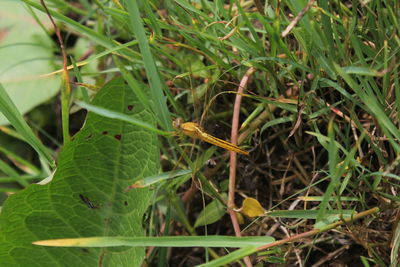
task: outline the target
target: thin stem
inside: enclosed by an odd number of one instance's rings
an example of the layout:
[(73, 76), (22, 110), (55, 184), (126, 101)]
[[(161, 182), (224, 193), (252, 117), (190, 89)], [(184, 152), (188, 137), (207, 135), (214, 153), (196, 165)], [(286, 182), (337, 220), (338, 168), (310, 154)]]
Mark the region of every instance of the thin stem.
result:
[(62, 74), (63, 80), (61, 94), (61, 105), (62, 129), (63, 135), (64, 145), (70, 141), (69, 130), (69, 101), (71, 89), (69, 82), (69, 77), (68, 66), (67, 55), (59, 28), (54, 21), (46, 5), (43, 0), (40, 1), (46, 12), (55, 30), (56, 34), (60, 47), (63, 57), (63, 76)]
[[(241, 235), (240, 227), (234, 210), (235, 206), (235, 193), (236, 173), (237, 157), (237, 153), (233, 151), (230, 151), (230, 162), (229, 181), (228, 204), (228, 212), (229, 212), (236, 236), (240, 237)], [(255, 72), (255, 68), (251, 67), (252, 68), (248, 69), (241, 81), (236, 96), (235, 100), (232, 120), (231, 141), (232, 145), (237, 145), (238, 139), (239, 117), (242, 95), (252, 74)], [(247, 266), (252, 266), (251, 262), (249, 257), (245, 257), (244, 260)]]
[(330, 224), (322, 228), (316, 229), (303, 233), (283, 239), (278, 241), (261, 246), (257, 248), (257, 251), (260, 251), (268, 249), (277, 246), (291, 242), (297, 241), (301, 239), (315, 235), (335, 228), (339, 226), (359, 219), (368, 215), (376, 213), (380, 211), (381, 210), (377, 207), (358, 213), (350, 218), (344, 219), (340, 221)]

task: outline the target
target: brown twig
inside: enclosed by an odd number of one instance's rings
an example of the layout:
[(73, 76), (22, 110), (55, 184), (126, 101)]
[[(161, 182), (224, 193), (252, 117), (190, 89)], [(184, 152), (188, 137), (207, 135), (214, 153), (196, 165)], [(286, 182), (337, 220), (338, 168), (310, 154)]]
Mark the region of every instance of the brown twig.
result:
[(377, 213), (381, 210), (380, 209), (376, 207), (371, 209), (358, 213), (351, 217), (328, 225), (322, 228), (316, 229), (314, 229), (310, 231), (293, 236), (265, 245), (258, 247), (257, 250), (258, 251), (266, 250), (267, 249), (281, 245), (291, 242), (297, 241), (304, 238), (316, 235), (317, 234), (333, 229), (339, 226), (359, 219), (372, 214)]
[(234, 33), (239, 29), (235, 27), (235, 28), (232, 29), (227, 35), (223, 37), (219, 37), (218, 39), (222, 41), (223, 41), (230, 38), (230, 37), (234, 35)]
[(46, 5), (43, 0), (40, 0), (40, 1), (46, 12), (55, 30), (56, 34), (60, 47), (63, 57), (63, 67), (65, 75), (69, 78), (69, 74), (67, 66), (67, 54), (64, 45), (60, 30), (57, 26), (50, 13)]
[[(228, 212), (229, 212), (236, 236), (241, 236), (241, 232), (239, 224), (236, 216), (236, 212), (234, 211), (235, 205), (234, 197), (235, 193), (236, 173), (237, 157), (237, 153), (233, 151), (230, 151), (230, 162), (229, 181), (228, 204)], [(237, 145), (238, 140), (239, 118), (240, 108), (242, 96), (241, 94), (243, 93), (251, 76), (255, 71), (255, 67), (251, 67), (246, 73), (241, 80), (235, 100), (232, 120), (231, 141), (232, 144)], [(249, 257), (245, 257), (244, 260), (247, 266), (252, 266), (251, 262)]]
[(287, 36), (289, 33), (297, 24), (303, 17), (305, 14), (311, 7), (314, 4), (315, 0), (310, 0), (306, 6), (306, 7), (303, 8), (298, 14), (290, 23), (282, 33), (281, 35), (283, 38)]

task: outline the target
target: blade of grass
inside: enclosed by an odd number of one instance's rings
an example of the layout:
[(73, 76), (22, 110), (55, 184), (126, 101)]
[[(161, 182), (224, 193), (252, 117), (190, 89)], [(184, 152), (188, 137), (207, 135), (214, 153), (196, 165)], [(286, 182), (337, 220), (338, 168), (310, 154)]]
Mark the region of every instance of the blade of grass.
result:
[(176, 178), (184, 175), (189, 174), (193, 171), (190, 170), (173, 170), (175, 171), (164, 172), (160, 174), (148, 177), (143, 178), (143, 179), (136, 182), (135, 181), (135, 186), (141, 187), (146, 187), (162, 181), (163, 181)]
[[(71, 60), (74, 72), (77, 82), (82, 83), (83, 83), (83, 80), (80, 72), (78, 68), (75, 60), (74, 57), (70, 57), (70, 61)], [(81, 86), (78, 86), (79, 90), (80, 89), (82, 96), (82, 97), (85, 102), (89, 102), (90, 101), (89, 96), (87, 89)]]
[(245, 247), (237, 250), (223, 257), (219, 258), (207, 263), (199, 265), (196, 266), (199, 267), (216, 267), (223, 266), (230, 263), (235, 262), (243, 258), (248, 255), (252, 254), (256, 252), (256, 247), (252, 246), (248, 246), (250, 247)]
[[(84, 26), (78, 22), (63, 15), (59, 12), (54, 10), (49, 10), (50, 14), (56, 19), (65, 23), (74, 30), (80, 34), (85, 35), (96, 43), (102, 46), (110, 49), (113, 48), (119, 44), (89, 28)], [(132, 50), (128, 48), (124, 48), (121, 52), (124, 56), (130, 59), (136, 59), (136, 53)], [(33, 1), (29, 0), (20, 0), (32, 7), (43, 12), (44, 12), (44, 8), (39, 4)]]
[(15, 170), (2, 160), (0, 160), (0, 170), (4, 173), (10, 176), (15, 179), (15, 181), (19, 183), (21, 186), (25, 187), (29, 185), (29, 184), (26, 180), (22, 179), (18, 173)]
[(398, 266), (399, 264), (399, 260), (400, 242), (400, 221), (398, 221), (394, 231), (391, 244), (392, 244), (391, 254), (390, 256), (391, 262), (391, 266)]
[[(314, 219), (318, 218), (319, 210), (275, 210), (277, 211), (272, 211), (267, 213), (266, 216), (276, 217), (281, 218), (286, 218), (307, 219)], [(348, 217), (354, 215), (355, 211), (351, 210), (329, 210), (324, 214), (328, 217), (329, 216), (343, 216)], [(319, 197), (318, 201), (323, 201), (323, 197)], [(329, 201), (335, 201), (335, 199), (330, 197)]]
[(37, 175), (41, 173), (41, 171), (34, 165), (8, 149), (7, 149), (4, 147), (0, 147), (0, 152), (4, 153), (7, 157), (13, 161), (19, 168), (27, 173)]
[[(131, 41), (124, 44), (119, 44), (114, 47), (105, 50), (97, 54), (95, 54), (91, 56), (87, 59), (76, 63), (77, 67), (80, 67), (88, 64), (93, 61), (101, 58), (106, 56), (110, 54), (117, 54), (118, 51), (123, 49), (137, 44), (136, 40), (132, 41)], [(60, 73), (64, 70), (63, 69), (59, 69), (59, 70), (49, 73), (40, 75), (39, 77), (41, 78), (49, 76)], [(137, 64), (142, 64), (144, 63), (140, 60), (131, 58), (130, 61)], [(66, 69), (70, 70), (76, 67), (74, 65), (70, 65)]]
[(400, 147), (394, 140), (394, 138), (389, 138), (392, 134), (395, 138), (395, 139), (400, 140), (400, 131), (391, 121), (383, 110), (380, 104), (377, 100), (377, 96), (371, 95), (372, 93), (371, 91), (368, 95), (368, 88), (363, 88), (366, 90), (362, 90), (360, 85), (354, 81), (355, 80), (349, 76), (339, 65), (335, 64), (335, 70), (357, 94), (361, 99), (368, 107), (368, 108), (372, 113), (381, 126), (384, 133), (388, 136), (389, 141), (397, 153), (400, 153)]
[(339, 171), (337, 170), (338, 166), (337, 167), (338, 161), (338, 148), (335, 141), (335, 137), (333, 123), (333, 119), (331, 119), (328, 126), (328, 131), (329, 141), (328, 145), (329, 163), (329, 170), (330, 182), (323, 196), (323, 199), (319, 206), (318, 214), (316, 220), (317, 223), (323, 220), (326, 215), (327, 210), (330, 200), (335, 189), (338, 185), (338, 179), (339, 179), (338, 175)]
[(76, 104), (81, 107), (86, 109), (89, 111), (108, 118), (118, 119), (124, 121), (128, 122), (141, 127), (147, 130), (152, 131), (158, 134), (163, 135), (169, 136), (173, 134), (172, 132), (168, 132), (160, 130), (145, 122), (136, 119), (131, 116), (118, 112), (110, 110), (97, 106), (92, 105), (81, 101), (75, 101), (75, 105)]
[(172, 130), (172, 121), (166, 103), (166, 99), (163, 92), (164, 87), (159, 73), (156, 66), (155, 61), (151, 52), (142, 22), (137, 4), (137, 1), (126, 1), (127, 11), (128, 11), (132, 29), (135, 34), (138, 41), (141, 53), (142, 53), (144, 64), (149, 81), (152, 98), (154, 102), (152, 108), (158, 119), (163, 129), (170, 131)]
[(254, 28), (254, 26), (250, 21), (247, 14), (244, 11), (239, 0), (235, 0), (235, 3), (238, 9), (239, 13), (244, 21), (250, 32), (253, 38), (254, 44), (259, 54), (259, 56), (264, 56), (265, 54), (265, 49), (264, 49), (260, 39)]
[(206, 14), (197, 9), (186, 1), (180, 0), (174, 0), (174, 2), (175, 2), (182, 7), (202, 17), (202, 19), (206, 20), (207, 21), (211, 21), (210, 17)]
[(32, 242), (36, 245), (63, 247), (99, 247), (134, 246), (180, 247), (242, 247), (264, 245), (273, 242), (274, 238), (268, 236), (248, 237), (216, 236), (164, 236), (162, 237), (99, 237), (77, 238), (43, 240)]
[(44, 146), (34, 134), (33, 132), (25, 121), (22, 116), (2, 85), (0, 83), (0, 110), (17, 131), (24, 138), (26, 142), (30, 144), (41, 157), (46, 160), (47, 163), (53, 167), (55, 166), (54, 162), (46, 147)]

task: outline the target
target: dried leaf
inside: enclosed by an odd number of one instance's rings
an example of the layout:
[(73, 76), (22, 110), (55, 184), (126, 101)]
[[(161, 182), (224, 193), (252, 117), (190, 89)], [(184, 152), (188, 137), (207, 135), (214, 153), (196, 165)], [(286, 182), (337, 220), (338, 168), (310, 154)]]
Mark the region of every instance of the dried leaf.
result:
[(252, 198), (248, 198), (244, 199), (241, 210), (241, 213), (247, 216), (253, 218), (251, 217), (265, 216), (266, 212), (266, 211), (256, 199)]

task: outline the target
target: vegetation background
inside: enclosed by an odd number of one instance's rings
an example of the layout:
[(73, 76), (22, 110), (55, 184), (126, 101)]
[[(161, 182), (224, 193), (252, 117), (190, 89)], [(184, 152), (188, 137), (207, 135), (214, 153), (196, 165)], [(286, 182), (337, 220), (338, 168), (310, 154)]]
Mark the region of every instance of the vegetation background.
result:
[[(267, 266), (398, 266), (400, 241), (399, 184), (400, 145), (399, 114), (400, 103), (399, 59), (400, 3), (394, 0), (373, 1), (281, 0), (268, 1), (216, 0), (91, 1), (87, 0), (64, 1), (2, 0), (0, 14), (0, 108), (4, 116), (0, 117), (0, 187), (2, 207), (0, 215), (0, 266), (195, 266), (220, 266), (224, 264)], [(207, 132), (221, 139), (239, 143), (250, 155), (237, 155), (184, 136), (172, 128), (172, 120), (178, 117), (201, 124)], [(104, 237), (116, 238), (81, 239), (79, 244), (63, 240), (54, 247), (34, 245), (34, 241), (61, 238)], [(245, 241), (225, 236), (264, 237)], [(178, 238), (147, 238), (173, 235)]]

